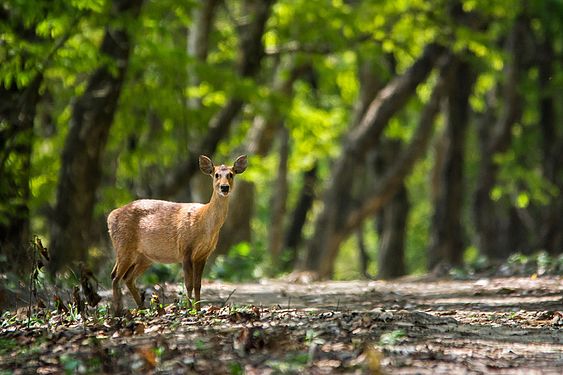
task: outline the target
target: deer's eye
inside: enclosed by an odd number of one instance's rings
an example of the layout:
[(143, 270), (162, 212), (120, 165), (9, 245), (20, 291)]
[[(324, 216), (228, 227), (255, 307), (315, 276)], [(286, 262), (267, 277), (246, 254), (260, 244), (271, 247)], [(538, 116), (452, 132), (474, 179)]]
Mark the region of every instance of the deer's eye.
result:
[(231, 171), (228, 176), (231, 180), (233, 178), (233, 174)]
[(215, 178), (219, 178), (219, 174), (217, 173), (215, 173)]

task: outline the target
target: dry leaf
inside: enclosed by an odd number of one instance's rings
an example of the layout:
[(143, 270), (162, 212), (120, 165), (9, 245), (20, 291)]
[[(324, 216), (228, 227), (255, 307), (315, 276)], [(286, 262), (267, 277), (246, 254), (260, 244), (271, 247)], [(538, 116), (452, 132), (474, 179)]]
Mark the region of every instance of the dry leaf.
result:
[(139, 347), (137, 351), (145, 361), (147, 365), (151, 368), (155, 367), (157, 363), (157, 360), (155, 352), (152, 347), (148, 347), (144, 346), (146, 347)]
[(383, 374), (381, 367), (381, 362), (383, 358), (383, 353), (379, 349), (372, 345), (368, 345), (364, 352), (365, 356), (365, 363), (367, 367), (369, 373), (373, 375), (378, 375)]
[(141, 335), (145, 333), (145, 328), (146, 328), (145, 324), (141, 323), (139, 323), (135, 326), (134, 333), (136, 335)]

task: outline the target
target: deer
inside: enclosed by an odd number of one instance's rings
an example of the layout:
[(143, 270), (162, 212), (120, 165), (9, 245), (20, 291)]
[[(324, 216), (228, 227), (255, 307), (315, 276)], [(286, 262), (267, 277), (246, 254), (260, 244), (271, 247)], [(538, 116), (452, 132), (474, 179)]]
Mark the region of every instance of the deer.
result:
[[(247, 155), (238, 156), (233, 166), (215, 166), (210, 158), (204, 155), (199, 155), (199, 167), (203, 173), (212, 177), (213, 192), (208, 203), (181, 203), (150, 199), (136, 200), (112, 211), (107, 218), (108, 230), (116, 257), (115, 265), (111, 273), (113, 297), (113, 306), (115, 315), (121, 315), (123, 307), (120, 282), (124, 281), (138, 307), (143, 308), (145, 303), (136, 286), (136, 280), (154, 263), (182, 263), (189, 308), (200, 310), (201, 285), (202, 275), (206, 262), (216, 247), (220, 230), (227, 216), (229, 199), (234, 187), (234, 176), (243, 173), (247, 167)], [(192, 291), (196, 293), (192, 302)]]

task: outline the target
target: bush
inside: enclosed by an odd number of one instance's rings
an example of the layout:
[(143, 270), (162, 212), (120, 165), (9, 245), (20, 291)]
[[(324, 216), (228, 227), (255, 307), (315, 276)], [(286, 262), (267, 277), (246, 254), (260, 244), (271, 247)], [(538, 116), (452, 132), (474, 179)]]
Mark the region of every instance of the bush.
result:
[(251, 244), (247, 242), (241, 242), (230, 249), (227, 256), (219, 255), (209, 271), (209, 277), (213, 279), (223, 279), (221, 280), (236, 282), (254, 280), (262, 276), (262, 271), (261, 264), (264, 257), (264, 252)]

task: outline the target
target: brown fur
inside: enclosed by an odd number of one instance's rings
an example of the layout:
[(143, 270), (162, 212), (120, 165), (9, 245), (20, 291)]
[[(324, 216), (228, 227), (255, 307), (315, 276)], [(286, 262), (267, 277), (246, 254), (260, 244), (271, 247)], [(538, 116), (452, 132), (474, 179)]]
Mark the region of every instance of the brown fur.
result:
[[(213, 177), (213, 193), (209, 203), (205, 204), (195, 203), (178, 203), (159, 200), (142, 199), (130, 203), (111, 212), (107, 220), (109, 233), (116, 253), (116, 262), (111, 274), (112, 280), (114, 309), (117, 315), (122, 311), (122, 301), (120, 281), (124, 281), (139, 307), (143, 307), (143, 301), (135, 284), (135, 280), (153, 263), (174, 263), (183, 262), (184, 278), (189, 299), (193, 298), (191, 290), (195, 290), (195, 307), (199, 309), (201, 278), (206, 261), (215, 248), (218, 240), (220, 230), (225, 220), (228, 209), (228, 199), (234, 185), (233, 176), (245, 171), (247, 163), (246, 156), (239, 156), (232, 167), (221, 166), (215, 167), (209, 158), (200, 155), (200, 169)], [(227, 195), (221, 189), (228, 189)]]

